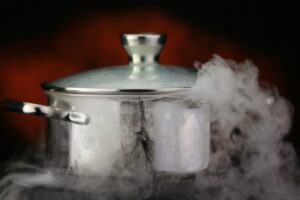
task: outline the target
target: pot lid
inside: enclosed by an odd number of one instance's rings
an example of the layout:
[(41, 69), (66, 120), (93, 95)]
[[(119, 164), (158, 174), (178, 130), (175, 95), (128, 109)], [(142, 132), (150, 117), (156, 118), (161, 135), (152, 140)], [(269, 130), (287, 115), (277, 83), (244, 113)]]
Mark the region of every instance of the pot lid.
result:
[(196, 70), (192, 68), (191, 69), (180, 67), (164, 65), (160, 65), (158, 62), (160, 52), (166, 41), (166, 34), (144, 33), (142, 34), (121, 34), (121, 42), (127, 53), (129, 58), (129, 64), (125, 65), (102, 68), (87, 71), (43, 84), (42, 88), (47, 91), (54, 92), (58, 92), (78, 94), (123, 94), (127, 93), (142, 94), (156, 94), (175, 92), (187, 89), (194, 85), (196, 78)]

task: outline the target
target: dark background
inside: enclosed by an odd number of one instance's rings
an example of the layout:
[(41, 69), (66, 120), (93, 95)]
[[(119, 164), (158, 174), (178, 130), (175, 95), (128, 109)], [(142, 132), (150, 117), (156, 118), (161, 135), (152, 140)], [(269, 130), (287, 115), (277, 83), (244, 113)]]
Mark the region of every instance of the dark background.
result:
[[(299, 97), (298, 90), (299, 80), (297, 72), (298, 66), (299, 23), (296, 4), (289, 1), (209, 1), (205, 2), (183, 1), (118, 1), (114, 0), (106, 1), (20, 1), (13, 0), (9, 1), (1, 1), (0, 6), (0, 90), (0, 98), (12, 98), (42, 103), (46, 103), (46, 98), (38, 87), (40, 82), (60, 77), (95, 66), (101, 66), (112, 65), (126, 62), (126, 57), (119, 46), (117, 33), (128, 31), (157, 31), (168, 32), (170, 46), (162, 56), (162, 60), (171, 64), (177, 64), (191, 66), (193, 60), (201, 59), (205, 61), (214, 53), (237, 60), (251, 58), (259, 67), (262, 73), (262, 80), (278, 86), (280, 93), (292, 102), (295, 108), (294, 123), (291, 132), (285, 139), (293, 143), (299, 155), (300, 150), (299, 121)], [(1, 111), (0, 161), (7, 161), (23, 153), (28, 145), (34, 144), (45, 124), (45, 120), (8, 113)], [(94, 43), (90, 41), (98, 37), (87, 31), (83, 42), (77, 38), (90, 24), (97, 23), (97, 20), (101, 21), (97, 31), (104, 34), (98, 36), (103, 38)], [(62, 68), (57, 66), (67, 66)]]

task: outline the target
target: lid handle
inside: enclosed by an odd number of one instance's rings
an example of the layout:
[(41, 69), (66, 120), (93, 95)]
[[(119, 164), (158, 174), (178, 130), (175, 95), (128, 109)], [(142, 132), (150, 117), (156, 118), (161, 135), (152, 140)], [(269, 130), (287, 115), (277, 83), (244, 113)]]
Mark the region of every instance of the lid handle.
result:
[(121, 40), (122, 44), (126, 51), (128, 55), (130, 64), (135, 65), (140, 64), (138, 65), (144, 64), (146, 65), (153, 64), (157, 63), (159, 59), (159, 54), (162, 48), (166, 41), (166, 34), (156, 33), (148, 33), (130, 34), (126, 33), (121, 35)]

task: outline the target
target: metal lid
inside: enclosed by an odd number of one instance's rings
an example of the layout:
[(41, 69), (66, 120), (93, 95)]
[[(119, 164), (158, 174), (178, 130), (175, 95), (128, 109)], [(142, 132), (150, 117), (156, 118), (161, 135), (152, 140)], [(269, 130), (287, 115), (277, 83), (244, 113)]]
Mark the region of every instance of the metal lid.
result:
[(95, 94), (99, 95), (108, 94), (114, 95), (123, 94), (157, 94), (175, 92), (183, 90), (191, 87), (194, 85), (196, 78), (196, 70), (173, 66), (162, 65), (158, 64), (159, 54), (166, 41), (166, 34), (145, 33), (140, 34), (121, 34), (121, 42), (127, 53), (129, 58), (129, 65), (114, 66), (112, 67), (96, 69), (80, 73), (41, 85), (43, 89), (52, 92), (60, 92), (78, 94)]

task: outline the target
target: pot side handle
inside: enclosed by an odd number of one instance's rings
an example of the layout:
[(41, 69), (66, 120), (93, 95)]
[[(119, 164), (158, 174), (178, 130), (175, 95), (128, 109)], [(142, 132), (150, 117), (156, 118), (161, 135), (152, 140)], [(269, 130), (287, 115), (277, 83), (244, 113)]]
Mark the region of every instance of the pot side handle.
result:
[(73, 123), (75, 124), (86, 125), (90, 123), (89, 117), (82, 113), (65, 110), (53, 107), (42, 105), (31, 103), (5, 99), (6, 100), (2, 100), (1, 105), (5, 110), (31, 115), (40, 116), (48, 118), (57, 119)]

